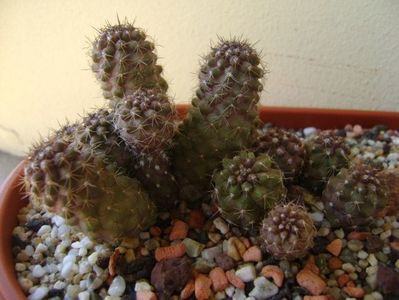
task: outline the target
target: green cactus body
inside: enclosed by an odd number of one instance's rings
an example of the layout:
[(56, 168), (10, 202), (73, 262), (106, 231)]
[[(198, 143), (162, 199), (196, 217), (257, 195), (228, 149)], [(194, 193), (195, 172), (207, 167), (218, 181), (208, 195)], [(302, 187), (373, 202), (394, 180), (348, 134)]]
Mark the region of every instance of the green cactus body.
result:
[(253, 147), (256, 154), (264, 153), (268, 154), (279, 166), (284, 173), (286, 183), (290, 183), (295, 182), (301, 173), (304, 165), (305, 157), (305, 148), (303, 143), (295, 134), (281, 128), (271, 127), (266, 125), (257, 131), (257, 137)]
[(63, 216), (72, 224), (78, 223), (83, 231), (97, 239), (112, 242), (121, 237), (135, 235), (139, 231), (152, 225), (156, 218), (156, 208), (140, 185), (137, 180), (122, 176), (118, 176), (114, 171), (107, 167), (103, 159), (93, 154), (91, 147), (70, 141), (74, 139), (62, 130), (34, 148), (28, 158), (24, 173), (24, 179), (26, 188), (34, 205), (46, 208)]
[(120, 136), (133, 151), (137, 159), (135, 176), (140, 180), (152, 198), (160, 209), (171, 208), (177, 201), (178, 193), (176, 181), (171, 171), (171, 166), (167, 151), (171, 144), (176, 131), (176, 112), (173, 104), (164, 93), (158, 90), (148, 89), (140, 89), (133, 93), (124, 97), (115, 107), (115, 125)]
[(181, 189), (180, 195), (184, 200), (195, 201), (202, 197), (210, 190), (211, 178), (213, 171), (220, 166), (222, 159), (235, 153), (244, 148), (249, 148), (253, 140), (257, 124), (257, 104), (259, 100), (259, 94), (262, 89), (261, 79), (264, 73), (260, 65), (260, 60), (258, 54), (247, 42), (234, 41), (221, 41), (205, 58), (199, 76), (199, 88), (192, 102), (193, 106), (189, 112), (188, 116), (180, 126), (180, 134), (177, 135), (175, 148), (173, 156), (173, 163)]
[(399, 168), (394, 168), (392, 169), (387, 169), (383, 170), (378, 173), (378, 177), (382, 182), (388, 192), (388, 197), (386, 206), (379, 212), (379, 215), (383, 216), (387, 215), (392, 216), (399, 216)]
[(99, 30), (99, 35), (94, 41), (92, 47), (92, 69), (98, 79), (101, 83), (102, 90), (105, 98), (111, 100), (111, 107), (125, 95), (135, 91), (140, 88), (158, 88), (166, 92), (168, 86), (165, 80), (162, 76), (162, 67), (157, 64), (157, 58), (154, 43), (150, 41), (143, 31), (126, 22), (113, 26), (109, 25)]
[(350, 229), (365, 225), (371, 224), (379, 211), (384, 208), (387, 201), (388, 191), (378, 176), (378, 170), (368, 165), (358, 163), (348, 168), (343, 168), (337, 175), (330, 178), (324, 191), (323, 190), (322, 200), (326, 213), (328, 219), (333, 226), (338, 226)]
[(305, 141), (305, 145), (307, 156), (301, 180), (301, 184), (308, 189), (316, 194), (320, 195), (330, 177), (337, 174), (341, 168), (347, 167), (350, 151), (342, 137), (334, 135), (331, 131), (324, 131), (316, 135)]
[(283, 259), (292, 260), (307, 255), (309, 249), (313, 247), (314, 243), (313, 241), (316, 234), (316, 229), (311, 218), (304, 207), (291, 203), (283, 205), (279, 205), (269, 212), (267, 216), (264, 220), (260, 231), (260, 235), (263, 249), (269, 253), (274, 257), (278, 259)]
[(114, 112), (111, 110), (103, 109), (99, 109), (85, 116), (81, 124), (77, 129), (75, 136), (77, 143), (80, 144), (90, 145), (96, 156), (103, 157), (107, 165), (112, 165), (126, 175), (133, 175), (135, 161), (135, 157), (132, 151), (120, 137), (115, 130), (113, 123), (114, 119)]
[(276, 164), (265, 154), (255, 156), (252, 152), (242, 151), (231, 159), (227, 158), (223, 160), (223, 169), (220, 171), (216, 171), (213, 177), (215, 188), (214, 194), (218, 205), (223, 217), (231, 223), (246, 228), (251, 228), (259, 224), (266, 213), (285, 197), (286, 190), (283, 184), (283, 174)]

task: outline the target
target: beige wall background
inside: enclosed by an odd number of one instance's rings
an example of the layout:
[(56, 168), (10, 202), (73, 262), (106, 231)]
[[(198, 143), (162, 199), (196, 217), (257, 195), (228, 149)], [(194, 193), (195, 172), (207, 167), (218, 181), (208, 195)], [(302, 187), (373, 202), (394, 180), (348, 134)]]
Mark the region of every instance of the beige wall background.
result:
[(170, 94), (178, 103), (189, 102), (197, 84), (196, 75), (200, 55), (208, 51), (210, 41), (216, 41), (217, 37), (242, 36), (256, 43), (256, 48), (261, 51), (270, 72), (262, 96), (262, 104), (273, 106), (304, 106), (399, 111), (399, 1), (347, 0), (325, 1), (318, 0), (266, 1), (223, 0), (215, 1), (182, 0), (156, 1), (144, 0), (114, 1), (106, 0), (76, 1), (41, 0), (0, 0), (0, 149), (17, 154), (23, 154), (33, 141), (67, 119), (74, 120), (86, 110), (103, 104), (101, 92), (89, 68), (88, 41), (95, 36), (95, 27), (100, 27), (107, 21), (116, 22), (117, 16), (135, 21), (136, 26), (146, 29), (159, 45), (158, 52), (170, 85)]

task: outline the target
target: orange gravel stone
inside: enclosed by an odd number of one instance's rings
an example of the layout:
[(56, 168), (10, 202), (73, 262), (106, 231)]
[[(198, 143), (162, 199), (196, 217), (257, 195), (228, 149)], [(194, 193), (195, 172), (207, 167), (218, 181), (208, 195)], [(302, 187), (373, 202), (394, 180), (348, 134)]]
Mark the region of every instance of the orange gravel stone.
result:
[(273, 265), (268, 265), (264, 267), (263, 267), (261, 271), (261, 275), (267, 278), (272, 278), (274, 282), (278, 287), (282, 287), (284, 279), (284, 273), (281, 269), (280, 267)]
[(183, 300), (190, 298), (193, 293), (194, 293), (195, 289), (195, 287), (194, 280), (190, 279), (187, 283), (183, 289), (180, 294), (180, 298)]
[(370, 234), (369, 232), (364, 232), (352, 231), (354, 232), (350, 232), (347, 236), (347, 239), (350, 240), (360, 240), (362, 241), (367, 239)]
[(328, 266), (330, 270), (336, 270), (341, 268), (343, 263), (342, 263), (341, 259), (340, 259), (337, 257), (331, 257), (328, 261)]
[(326, 288), (326, 284), (323, 279), (319, 277), (319, 276), (307, 269), (302, 269), (296, 276), (297, 281), (299, 285), (308, 290), (312, 295), (316, 295), (317, 296), (321, 294), (325, 289)]
[(241, 240), (236, 237), (233, 237), (231, 238), (234, 245), (239, 253), (242, 258), (247, 249), (245, 245)]
[(137, 291), (136, 295), (136, 299), (139, 300), (157, 300), (157, 297), (155, 293), (151, 291), (147, 290), (139, 290), (141, 291)]
[(304, 269), (307, 269), (314, 273), (318, 275), (320, 274), (320, 270), (317, 266), (315, 262), (315, 259), (313, 255), (310, 255), (304, 267)]
[(234, 270), (230, 270), (225, 273), (225, 274), (228, 280), (231, 284), (237, 288), (241, 289), (245, 289), (245, 283), (235, 274)]
[(262, 260), (262, 253), (259, 247), (257, 246), (252, 246), (245, 251), (242, 257), (245, 262), (258, 262)]
[(196, 277), (195, 282), (195, 295), (196, 299), (203, 300), (209, 299), (212, 293), (211, 288), (212, 283), (211, 279), (206, 276), (202, 274), (200, 274)]
[(169, 236), (169, 240), (173, 241), (174, 240), (181, 240), (186, 238), (188, 233), (189, 228), (188, 224), (180, 220), (176, 220), (174, 223)]
[(240, 237), (240, 239), (244, 244), (246, 247), (246, 248), (250, 248), (251, 246), (251, 244), (248, 238), (242, 237)]
[(150, 234), (155, 237), (159, 237), (160, 236), (162, 232), (160, 228), (161, 227), (156, 226), (152, 226), (150, 229)]
[(335, 256), (339, 256), (340, 253), (342, 249), (342, 240), (340, 239), (336, 239), (331, 242), (331, 243), (326, 246), (326, 250)]
[(348, 274), (344, 273), (346, 274), (343, 274), (339, 276), (338, 275), (337, 282), (339, 287), (344, 287), (351, 279)]
[(164, 259), (168, 259), (173, 258), (180, 257), (184, 255), (186, 251), (186, 248), (184, 244), (180, 243), (178, 244), (164, 247), (160, 247), (155, 250), (155, 260), (160, 261)]
[(228, 279), (227, 278), (223, 269), (219, 267), (216, 267), (210, 271), (209, 276), (212, 282), (213, 288), (214, 291), (217, 292), (225, 290), (229, 285)]
[(192, 210), (190, 213), (189, 222), (188, 220), (189, 226), (190, 227), (196, 229), (202, 229), (204, 225), (205, 221), (205, 217), (201, 211), (196, 210)]
[(118, 260), (120, 256), (120, 252), (119, 249), (116, 248), (113, 254), (111, 255), (108, 266), (108, 271), (109, 273), (112, 277), (116, 275), (116, 267)]
[(349, 296), (357, 298), (363, 298), (365, 294), (365, 292), (362, 288), (356, 287), (346, 287), (342, 290), (345, 290), (343, 291), (349, 295)]

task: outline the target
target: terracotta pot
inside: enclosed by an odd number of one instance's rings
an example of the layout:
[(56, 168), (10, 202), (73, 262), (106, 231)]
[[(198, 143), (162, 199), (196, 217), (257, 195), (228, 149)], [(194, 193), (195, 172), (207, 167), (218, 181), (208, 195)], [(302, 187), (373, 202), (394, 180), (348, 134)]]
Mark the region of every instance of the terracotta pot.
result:
[[(300, 108), (263, 107), (260, 111), (260, 116), (263, 121), (270, 122), (278, 126), (294, 128), (312, 126), (324, 129), (342, 127), (349, 123), (352, 124), (359, 124), (365, 127), (371, 127), (377, 124), (384, 124), (393, 129), (399, 128), (399, 113), (343, 110), (316, 109)], [(27, 199), (23, 197), (23, 193), (20, 185), (24, 162), (21, 162), (12, 172), (0, 188), (0, 297), (5, 300), (13, 300), (26, 299), (16, 279), (13, 260), (11, 252), (11, 234), (13, 229), (17, 223), (17, 214), (20, 209), (27, 204)], [(188, 105), (178, 105), (177, 108), (180, 116), (183, 117), (187, 111)]]

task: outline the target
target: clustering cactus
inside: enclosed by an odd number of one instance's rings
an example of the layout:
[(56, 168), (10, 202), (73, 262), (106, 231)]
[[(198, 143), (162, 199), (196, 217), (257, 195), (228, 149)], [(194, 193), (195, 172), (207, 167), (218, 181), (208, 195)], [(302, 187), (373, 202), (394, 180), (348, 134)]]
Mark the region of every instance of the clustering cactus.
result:
[(326, 187), (323, 192), (322, 199), (326, 213), (328, 219), (332, 225), (339, 226), (349, 229), (371, 224), (379, 211), (384, 208), (387, 200), (388, 191), (378, 175), (378, 170), (366, 164), (358, 163), (348, 168), (342, 169), (337, 175), (330, 178)]
[(305, 256), (310, 248), (312, 248), (314, 243), (313, 240), (316, 234), (316, 230), (311, 218), (304, 208), (304, 207), (291, 203), (283, 205), (279, 205), (269, 212), (267, 216), (264, 220), (260, 232), (260, 236), (264, 250), (268, 252), (274, 257), (278, 259), (284, 259), (291, 260)]
[(79, 224), (82, 230), (96, 239), (113, 242), (122, 237), (135, 235), (140, 231), (152, 225), (156, 219), (156, 208), (137, 180), (123, 176), (118, 176), (111, 168), (107, 167), (102, 157), (96, 155), (89, 146), (73, 141), (73, 135), (69, 134), (71, 127), (67, 126), (45, 141), (33, 148), (29, 156), (24, 172), (24, 177), (26, 189), (30, 194), (33, 204), (42, 206), (63, 216), (72, 224)]
[(89, 145), (93, 150), (97, 156), (102, 156), (108, 165), (112, 165), (126, 175), (132, 175), (132, 173), (135, 161), (135, 156), (131, 150), (116, 132), (113, 122), (114, 118), (114, 111), (102, 108), (88, 114), (84, 117), (82, 122), (76, 130), (75, 137), (78, 144)]
[(256, 139), (253, 147), (256, 154), (264, 153), (268, 154), (278, 165), (284, 173), (285, 178), (285, 182), (290, 183), (294, 182), (298, 178), (302, 171), (305, 159), (305, 148), (303, 142), (293, 133), (281, 128), (264, 125), (262, 128), (258, 129)]
[(165, 80), (162, 76), (162, 67), (157, 64), (157, 58), (154, 43), (149, 40), (144, 31), (135, 27), (131, 24), (127, 22), (121, 23), (113, 26), (109, 25), (99, 30), (98, 36), (94, 41), (92, 47), (92, 69), (98, 79), (101, 83), (102, 90), (105, 98), (111, 100), (111, 107), (125, 95), (135, 91), (140, 88), (158, 88), (166, 92), (168, 86)]
[(199, 76), (199, 88), (192, 102), (193, 106), (180, 128), (180, 133), (175, 140), (176, 144), (173, 156), (173, 163), (181, 189), (181, 197), (186, 200), (195, 201), (204, 196), (210, 189), (212, 172), (217, 168), (224, 157), (231, 156), (236, 152), (244, 148), (249, 148), (253, 140), (257, 125), (257, 105), (262, 85), (260, 81), (263, 76), (264, 71), (260, 64), (259, 54), (246, 42), (235, 40), (221, 40), (204, 59)]
[(166, 152), (172, 142), (172, 139), (176, 132), (176, 112), (173, 104), (169, 99), (164, 92), (154, 89), (139, 89), (133, 93), (124, 97), (115, 107), (115, 126), (120, 136), (132, 150), (135, 154), (137, 161), (135, 167), (136, 173), (136, 177), (141, 181), (153, 200), (157, 203), (158, 207), (163, 209), (173, 207), (177, 201), (177, 185), (174, 177), (170, 169), (170, 161)]
[(350, 151), (342, 137), (334, 135), (333, 131), (324, 131), (316, 135), (305, 141), (305, 146), (307, 155), (301, 183), (304, 186), (317, 194), (321, 193), (327, 182), (330, 177), (337, 174), (340, 169), (347, 166), (349, 157)]
[(286, 192), (283, 182), (283, 174), (276, 164), (272, 161), (268, 155), (264, 154), (256, 156), (252, 152), (242, 151), (231, 159), (227, 158), (223, 160), (223, 170), (215, 172), (214, 177), (215, 191), (214, 195), (223, 217), (231, 223), (246, 228), (251, 228), (259, 224), (267, 211), (274, 207), (280, 200), (284, 199)]

